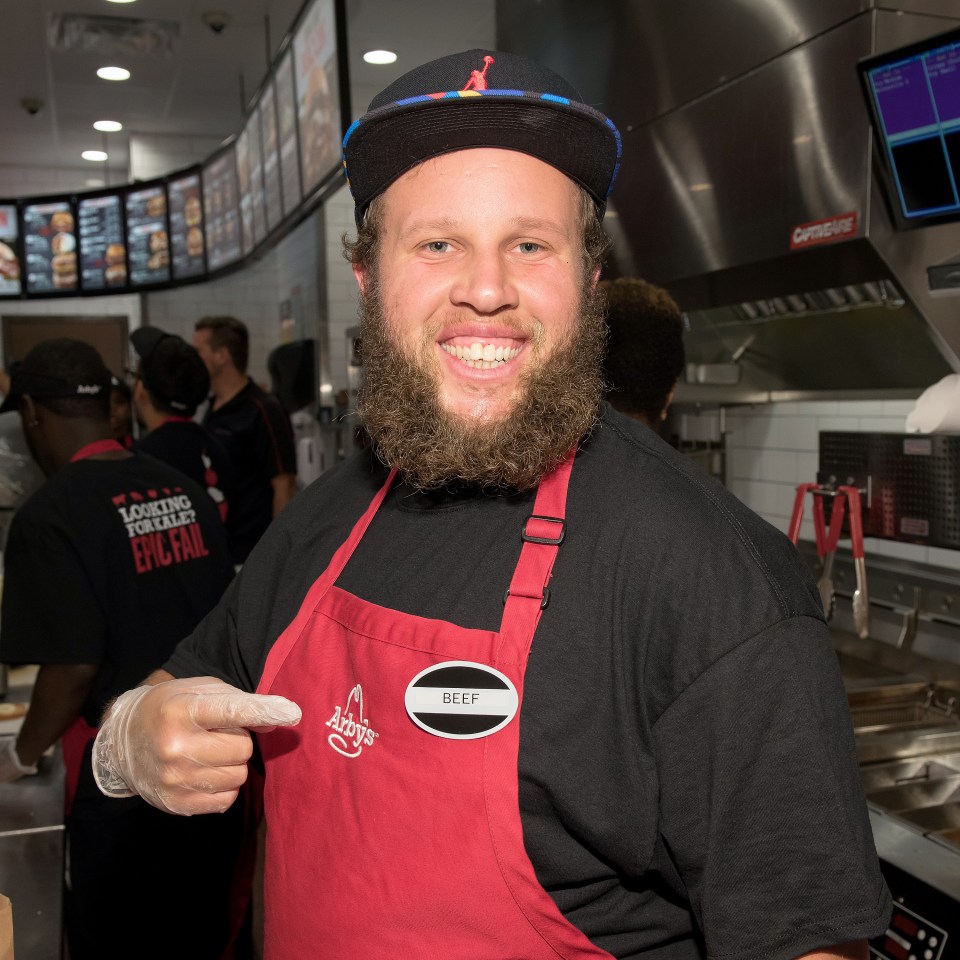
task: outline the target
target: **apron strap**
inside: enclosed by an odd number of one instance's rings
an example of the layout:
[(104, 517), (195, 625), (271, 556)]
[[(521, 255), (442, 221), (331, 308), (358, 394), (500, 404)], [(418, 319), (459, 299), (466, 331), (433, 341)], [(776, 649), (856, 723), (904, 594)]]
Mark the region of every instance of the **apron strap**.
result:
[(548, 584), (559, 547), (566, 535), (565, 511), (568, 486), (576, 451), (575, 447), (560, 464), (541, 480), (531, 517), (527, 518), (521, 531), (523, 545), (518, 563), (504, 599), (504, 611), (501, 623), (497, 662), (502, 664), (523, 662), (527, 656), (540, 618), (550, 599)]

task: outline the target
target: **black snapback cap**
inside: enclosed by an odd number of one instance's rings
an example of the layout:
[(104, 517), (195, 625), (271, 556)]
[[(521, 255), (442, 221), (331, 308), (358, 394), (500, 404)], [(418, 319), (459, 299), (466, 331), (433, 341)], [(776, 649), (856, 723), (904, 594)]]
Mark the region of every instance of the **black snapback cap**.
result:
[(476, 49), (442, 57), (409, 71), (388, 86), (371, 101), (368, 111), (349, 127), (343, 141), (343, 166), (355, 203), (356, 220), (359, 225), (370, 202), (404, 173), (430, 157), (473, 147), (497, 147), (525, 152), (557, 168), (583, 187), (593, 199), (601, 218), (619, 167), (622, 150), (620, 134), (613, 122), (593, 107), (583, 103), (577, 90), (559, 75), (528, 57), (502, 52)]
[(0, 413), (18, 410), (20, 396), (28, 395), (38, 400), (51, 399), (71, 399), (97, 396), (110, 389), (112, 380), (110, 373), (106, 368), (87, 379), (76, 381), (23, 368), (22, 363), (17, 362), (11, 365), (9, 392), (0, 405)]

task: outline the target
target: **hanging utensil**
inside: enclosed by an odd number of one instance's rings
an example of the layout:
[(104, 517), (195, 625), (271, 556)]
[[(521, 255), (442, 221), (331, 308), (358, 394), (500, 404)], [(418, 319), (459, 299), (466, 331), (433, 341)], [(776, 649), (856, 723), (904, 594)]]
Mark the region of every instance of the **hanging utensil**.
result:
[[(817, 584), (825, 617), (829, 622), (834, 611), (835, 601), (835, 593), (832, 575), (832, 569), (841, 531), (845, 509), (846, 499), (844, 495), (839, 495), (835, 492), (816, 489), (813, 493), (813, 517), (817, 549), (821, 562), (821, 573)], [(825, 518), (824, 499), (827, 495), (833, 499), (829, 529), (827, 529)]]
[(813, 483), (802, 483), (796, 486), (795, 497), (792, 514), (788, 530), (788, 536), (792, 543), (797, 544), (799, 540), (799, 536), (803, 513), (805, 499), (808, 491), (818, 489), (819, 484)]
[(850, 486), (842, 486), (838, 490), (846, 494), (849, 512), (850, 524), (851, 547), (856, 573), (856, 586), (852, 602), (854, 626), (858, 637), (865, 640), (869, 634), (869, 599), (867, 590), (860, 492), (857, 488)]

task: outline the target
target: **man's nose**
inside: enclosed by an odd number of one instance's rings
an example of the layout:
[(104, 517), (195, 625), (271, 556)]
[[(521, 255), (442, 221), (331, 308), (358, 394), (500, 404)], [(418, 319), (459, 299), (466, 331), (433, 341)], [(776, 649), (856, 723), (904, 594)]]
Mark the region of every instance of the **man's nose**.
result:
[(478, 314), (493, 315), (505, 310), (515, 309), (518, 305), (518, 290), (508, 263), (500, 250), (492, 248), (474, 248), (464, 260), (461, 269), (451, 290), (451, 299), (457, 306), (470, 308)]

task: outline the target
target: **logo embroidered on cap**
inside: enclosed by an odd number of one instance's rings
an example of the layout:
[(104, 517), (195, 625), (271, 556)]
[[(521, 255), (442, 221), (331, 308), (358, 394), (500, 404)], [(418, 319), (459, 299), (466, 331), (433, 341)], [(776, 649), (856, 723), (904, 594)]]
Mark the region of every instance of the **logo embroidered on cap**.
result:
[(79, 395), (87, 394), (88, 395), (96, 395), (100, 393), (103, 388), (97, 384), (91, 385), (79, 384), (76, 388), (76, 393)]
[(482, 70), (472, 70), (467, 84), (462, 88), (462, 91), (475, 90), (487, 90), (486, 76), (489, 66), (495, 62), (493, 57), (489, 55), (485, 55), (483, 59), (484, 66)]
[[(346, 758), (355, 758), (360, 755), (364, 746), (372, 746), (379, 734), (372, 730), (364, 715), (363, 696), (361, 685), (357, 683), (352, 689), (344, 707), (336, 706), (332, 717), (324, 724), (334, 731), (328, 736), (328, 744), (337, 752)], [(356, 718), (353, 714), (356, 709)]]

